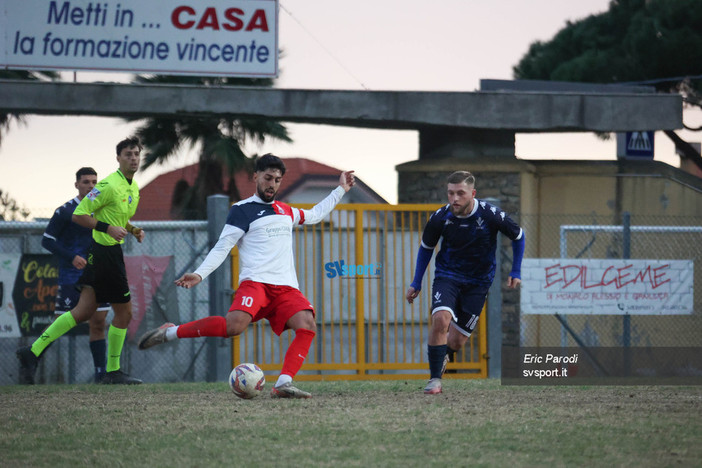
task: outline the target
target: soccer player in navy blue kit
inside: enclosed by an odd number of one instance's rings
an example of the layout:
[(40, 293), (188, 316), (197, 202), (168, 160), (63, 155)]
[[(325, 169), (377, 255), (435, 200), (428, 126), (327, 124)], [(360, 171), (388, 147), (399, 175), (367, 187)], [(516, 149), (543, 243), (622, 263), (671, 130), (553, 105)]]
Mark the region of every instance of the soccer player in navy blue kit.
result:
[(447, 193), (449, 203), (432, 214), (425, 227), (417, 258), (415, 276), (405, 296), (410, 305), (420, 292), (423, 275), (431, 259), (434, 249), (441, 239), (441, 247), (436, 259), (431, 308), (432, 323), (428, 341), (428, 356), (430, 371), (430, 379), (424, 390), (425, 395), (442, 393), (441, 377), (448, 362), (448, 352), (455, 352), (461, 349), (475, 329), (489, 289), (495, 276), (496, 264), (495, 256), (498, 231), (512, 240), (513, 254), (512, 268), (507, 284), (509, 288), (517, 288), (521, 282), (521, 262), (523, 257), (525, 236), (523, 230), (501, 209), (486, 202), (475, 198), (475, 178), (470, 172), (459, 171), (449, 175)]
[[(87, 253), (92, 241), (92, 230), (72, 222), (73, 212), (80, 202), (97, 184), (97, 173), (92, 167), (82, 167), (76, 173), (76, 179), (75, 186), (78, 191), (78, 195), (57, 209), (50, 220), (42, 239), (42, 246), (58, 257), (59, 265), (58, 292), (55, 303), (55, 312), (56, 316), (71, 310), (77, 305), (80, 295), (77, 283), (87, 263)], [(89, 321), (89, 344), (93, 358), (95, 370), (94, 379), (97, 384), (105, 374), (106, 362), (105, 321), (109, 307), (109, 303), (100, 303), (96, 312)]]

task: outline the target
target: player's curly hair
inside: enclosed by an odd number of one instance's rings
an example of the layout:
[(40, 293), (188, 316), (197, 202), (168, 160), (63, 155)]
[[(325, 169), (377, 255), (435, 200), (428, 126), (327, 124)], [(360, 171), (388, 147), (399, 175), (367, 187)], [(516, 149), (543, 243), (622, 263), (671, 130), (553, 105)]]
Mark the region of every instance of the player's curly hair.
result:
[(255, 172), (262, 172), (270, 168), (276, 169), (280, 170), (282, 176), (286, 171), (285, 165), (281, 159), (281, 158), (270, 153), (268, 153), (256, 159), (255, 166)]

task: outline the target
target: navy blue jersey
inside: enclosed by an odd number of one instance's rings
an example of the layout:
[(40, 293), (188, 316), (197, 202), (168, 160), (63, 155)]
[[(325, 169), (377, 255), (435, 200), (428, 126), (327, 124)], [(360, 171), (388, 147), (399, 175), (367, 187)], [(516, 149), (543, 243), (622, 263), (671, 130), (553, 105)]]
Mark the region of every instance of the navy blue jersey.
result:
[(92, 241), (92, 230), (72, 222), (72, 215), (80, 200), (76, 197), (58, 208), (50, 220), (42, 239), (42, 246), (57, 256), (59, 260), (59, 284), (64, 285), (73, 284), (77, 282), (82, 272), (72, 265), (73, 258), (77, 255), (87, 259), (87, 253)]
[(457, 217), (452, 214), (449, 205), (442, 207), (431, 216), (425, 227), (421, 242), (425, 248), (432, 249), (441, 241), (441, 247), (435, 262), (435, 278), (448, 278), (472, 284), (490, 286), (494, 278), (496, 265), (495, 256), (497, 240), (497, 233), (501, 232), (511, 240), (518, 240), (522, 235), (522, 230), (504, 211), (484, 201), (476, 199), (472, 213), (465, 217)]

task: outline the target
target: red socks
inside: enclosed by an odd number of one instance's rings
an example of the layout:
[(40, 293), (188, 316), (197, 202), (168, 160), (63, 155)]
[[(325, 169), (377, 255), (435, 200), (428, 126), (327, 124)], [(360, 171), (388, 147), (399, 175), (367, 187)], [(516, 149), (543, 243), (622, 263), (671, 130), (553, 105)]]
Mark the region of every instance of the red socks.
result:
[(281, 373), (294, 377), (301, 367), (308, 353), (313, 340), (316, 334), (315, 331), (300, 328), (295, 333), (295, 337), (291, 343), (286, 353)]
[(186, 323), (179, 326), (176, 333), (179, 338), (192, 338), (204, 336), (211, 337), (219, 337), (228, 338), (226, 318), (222, 316), (211, 316), (205, 318)]
[[(314, 331), (306, 329), (298, 329), (295, 333), (295, 337), (291, 343), (286, 353), (281, 373), (294, 377), (300, 369), (308, 353), (316, 333)], [(179, 338), (192, 338), (205, 336), (212, 337), (219, 337), (228, 338), (227, 326), (225, 317), (219, 316), (211, 316), (205, 318), (193, 321), (179, 326), (176, 333)]]

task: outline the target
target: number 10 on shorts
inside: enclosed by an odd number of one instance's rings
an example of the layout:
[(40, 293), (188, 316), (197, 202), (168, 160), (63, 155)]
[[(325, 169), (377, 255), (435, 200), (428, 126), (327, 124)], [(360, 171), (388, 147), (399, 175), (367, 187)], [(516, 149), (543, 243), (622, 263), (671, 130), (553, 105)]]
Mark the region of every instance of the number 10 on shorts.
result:
[(249, 296), (242, 296), (241, 306), (250, 307), (253, 305), (253, 297)]

